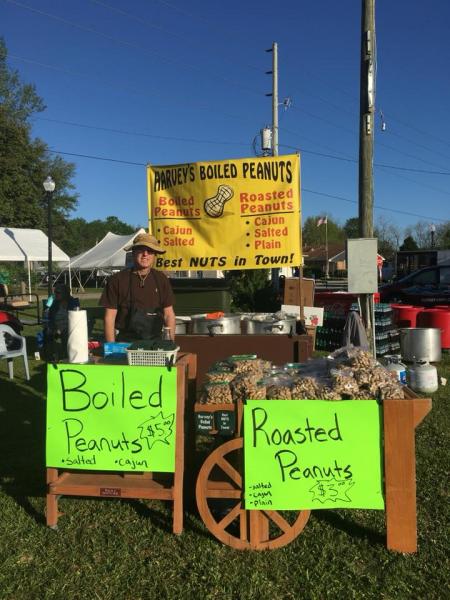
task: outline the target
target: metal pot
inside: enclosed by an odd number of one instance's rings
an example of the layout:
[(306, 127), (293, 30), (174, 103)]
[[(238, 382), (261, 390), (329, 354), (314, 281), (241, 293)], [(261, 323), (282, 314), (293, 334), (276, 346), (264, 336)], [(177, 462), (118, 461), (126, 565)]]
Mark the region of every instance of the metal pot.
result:
[(204, 315), (195, 315), (191, 316), (191, 330), (192, 334), (204, 334), (212, 336), (217, 335), (231, 334), (240, 335), (241, 333), (241, 328), (240, 323), (241, 319), (240, 315), (232, 314), (225, 314), (224, 316), (216, 319), (212, 319), (208, 318)]
[(178, 335), (183, 335), (187, 334), (187, 329), (188, 323), (186, 320), (178, 319), (177, 317), (176, 321), (176, 325), (175, 334)]
[(441, 359), (441, 330), (437, 328), (399, 328), (400, 338), (401, 353), (403, 360), (409, 362), (418, 361), (439, 362)]
[(253, 318), (246, 320), (247, 330), (247, 334), (254, 335), (288, 334), (292, 335), (296, 333), (296, 317), (287, 317), (283, 319), (278, 319), (275, 317), (268, 317), (264, 319), (255, 319)]

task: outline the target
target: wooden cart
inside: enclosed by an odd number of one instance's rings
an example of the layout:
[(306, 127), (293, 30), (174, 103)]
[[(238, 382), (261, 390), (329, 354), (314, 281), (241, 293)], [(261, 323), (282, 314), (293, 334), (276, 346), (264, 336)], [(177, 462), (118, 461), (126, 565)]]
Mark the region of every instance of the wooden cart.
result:
[[(47, 509), (46, 513), (47, 525), (52, 528), (57, 528), (58, 519), (61, 514), (58, 510), (58, 500), (61, 495), (119, 498), (152, 499), (167, 500), (173, 503), (173, 533), (180, 534), (183, 529), (183, 486), (185, 459), (185, 440), (184, 431), (185, 421), (185, 405), (189, 398), (188, 391), (189, 381), (194, 381), (196, 377), (196, 356), (192, 354), (180, 354), (176, 363), (177, 371), (177, 421), (175, 448), (175, 473), (133, 473), (111, 472), (97, 472), (78, 470), (66, 470), (54, 468), (47, 468)], [(188, 416), (191, 410), (186, 410)]]
[[(299, 535), (305, 526), (310, 515), (310, 510), (297, 511), (245, 510), (243, 500), (243, 439), (240, 435), (240, 425), (242, 417), (242, 405), (206, 405), (196, 403), (195, 412), (236, 411), (236, 437), (216, 448), (207, 458), (200, 469), (196, 486), (196, 497), (199, 513), (206, 526), (217, 539), (236, 549), (253, 549), (258, 550), (279, 548), (289, 543)], [(407, 553), (417, 552), (416, 488), (415, 465), (415, 429), (431, 409), (431, 399), (418, 397), (407, 389), (408, 399), (388, 399), (383, 402), (385, 503), (386, 507), (387, 549)]]

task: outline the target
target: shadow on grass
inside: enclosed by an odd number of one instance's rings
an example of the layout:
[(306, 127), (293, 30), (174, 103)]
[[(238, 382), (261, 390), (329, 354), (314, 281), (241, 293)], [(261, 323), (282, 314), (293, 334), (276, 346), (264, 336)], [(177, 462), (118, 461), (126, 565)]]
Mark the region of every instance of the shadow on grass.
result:
[(46, 364), (41, 364), (33, 369), (31, 381), (25, 381), (19, 367), (19, 361), (15, 362), (15, 376), (12, 380), (0, 375), (1, 398), (0, 403), (1, 416), (0, 421), (0, 479), (3, 491), (7, 494), (33, 518), (39, 523), (44, 523), (44, 517), (31, 504), (29, 498), (33, 496), (45, 497), (45, 406), (44, 397)]
[(334, 528), (339, 530), (347, 534), (353, 538), (357, 538), (362, 540), (366, 540), (373, 544), (386, 545), (386, 536), (370, 528), (355, 522), (351, 516), (342, 515), (330, 510), (323, 510), (319, 511), (313, 511), (312, 516), (319, 521), (327, 524)]

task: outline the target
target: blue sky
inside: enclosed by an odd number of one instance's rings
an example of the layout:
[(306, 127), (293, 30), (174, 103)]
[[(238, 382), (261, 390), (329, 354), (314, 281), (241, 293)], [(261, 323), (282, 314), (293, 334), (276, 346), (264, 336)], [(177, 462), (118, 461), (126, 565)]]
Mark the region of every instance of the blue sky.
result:
[[(0, 32), (9, 48), (9, 64), (20, 72), (23, 81), (34, 82), (48, 109), (33, 119), (33, 133), (76, 165), (75, 182), (80, 201), (75, 215), (91, 220), (114, 215), (132, 225), (147, 226), (145, 163), (164, 164), (253, 156), (253, 139), (271, 119), (271, 77), (264, 72), (271, 69), (271, 54), (265, 51), (275, 40), (279, 48), (279, 97), (292, 99), (292, 108), (280, 111), (280, 153), (301, 152), (303, 218), (324, 213), (343, 224), (346, 219), (357, 216), (358, 182), (359, 63), (361, 0), (286, 0), (280, 4), (263, 0), (201, 1), (159, 0), (0, 0)], [(375, 223), (379, 217), (402, 228), (423, 221), (437, 224), (450, 219), (450, 79), (448, 75), (450, 6), (449, 0), (395, 0), (376, 2), (377, 58), (377, 110), (375, 144)], [(112, 160), (97, 160), (69, 154), (93, 156)], [(381, 111), (387, 128), (381, 132)]]

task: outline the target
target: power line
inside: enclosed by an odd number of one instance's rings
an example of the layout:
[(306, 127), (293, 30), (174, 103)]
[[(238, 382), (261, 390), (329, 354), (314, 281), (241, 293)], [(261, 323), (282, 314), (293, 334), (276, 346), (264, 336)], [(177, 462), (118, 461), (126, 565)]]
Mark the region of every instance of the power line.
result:
[[(170, 59), (157, 52), (132, 43), (103, 33), (95, 29), (83, 26), (53, 14), (31, 7), (16, 0), (5, 0), (5, 1), (24, 9), (35, 13), (61, 22), (84, 31), (97, 35), (115, 43), (123, 45), (157, 56), (163, 61), (176, 64), (178, 63), (196, 71), (201, 71), (203, 76), (204, 71), (199, 67), (190, 63), (185, 63), (181, 61)], [(120, 13), (149, 26), (159, 28), (147, 21), (120, 9), (111, 6), (99, 0), (89, 0), (92, 2), (113, 11)], [(260, 96), (260, 93), (237, 82), (221, 76), (209, 73), (209, 76), (240, 88), (252, 94)], [(302, 108), (302, 112), (313, 118), (318, 119), (334, 127), (355, 135), (355, 131), (349, 129), (335, 124), (319, 116), (309, 112)], [(386, 144), (379, 142), (379, 144), (399, 153), (434, 166), (434, 164), (422, 158), (404, 152)], [(332, 103), (321, 97), (306, 91), (305, 93), (331, 105), (334, 108), (341, 111), (348, 112), (344, 109)], [(198, 17), (167, 2), (160, 1), (160, 3), (172, 9), (176, 10), (198, 19)], [(407, 126), (415, 130), (424, 135), (428, 135), (446, 144), (449, 143), (440, 138), (410, 125), (403, 123)], [(417, 142), (411, 142), (415, 145), (425, 147)], [(251, 68), (261, 71), (259, 68), (251, 66)], [(426, 148), (432, 152), (437, 153), (429, 148)], [(170, 32), (179, 37), (176, 33)]]
[[(90, 2), (113, 12), (120, 14), (145, 26), (159, 31), (165, 34), (168, 34), (178, 39), (183, 41), (184, 44), (188, 44), (193, 48), (199, 49), (199, 46), (195, 45), (189, 37), (180, 35), (172, 30), (164, 28), (149, 21), (148, 20), (108, 4), (99, 0), (87, 0)], [(240, 66), (245, 66), (262, 74), (264, 73), (264, 69), (240, 61)], [(235, 66), (235, 62), (230, 60), (222, 54), (220, 54), (221, 60), (225, 60), (234, 66)], [(204, 54), (204, 44), (200, 48)], [(208, 54), (212, 51), (209, 47)], [(171, 5), (170, 8), (174, 8)]]
[[(397, 173), (391, 173), (394, 175), (398, 178), (400, 178), (415, 184), (421, 187), (427, 188), (432, 190), (446, 195), (450, 195), (450, 192), (429, 184), (427, 183), (420, 182), (415, 179), (413, 179), (402, 174), (395, 172)], [(385, 170), (385, 167), (381, 167), (382, 170)]]
[[(408, 158), (412, 158), (425, 164), (430, 164), (428, 165), (437, 166), (432, 162), (417, 156), (404, 151), (398, 150), (398, 149), (387, 144), (382, 142), (377, 142), (377, 146), (382, 146), (391, 150), (398, 153), (408, 157)], [(438, 166), (438, 168), (444, 168), (439, 166)]]
[(142, 132), (130, 131), (119, 129), (110, 128), (98, 126), (94, 126), (80, 123), (42, 117), (34, 117), (35, 120), (39, 120), (62, 124), (72, 126), (89, 129), (114, 133), (123, 135), (127, 135), (172, 141), (205, 144), (223, 145), (242, 146), (249, 147), (249, 143), (217, 140), (210, 140), (191, 138), (187, 138), (171, 136), (166, 136), (155, 134), (150, 134)]
[[(194, 138), (187, 138), (146, 133), (84, 124), (77, 122), (68, 121), (43, 117), (33, 117), (37, 120), (94, 130), (109, 132), (123, 135), (127, 135), (172, 141), (191, 143), (219, 145), (249, 147), (248, 143), (242, 142), (218, 140), (210, 140)], [(310, 150), (303, 147), (280, 144), (280, 146), (300, 152), (317, 156), (346, 162), (357, 163), (357, 159), (352, 159), (340, 156), (322, 153)], [(391, 165), (374, 163), (374, 166), (396, 170), (436, 175), (450, 175), (450, 172), (440, 172), (410, 168), (402, 167)], [(436, 191), (443, 191), (438, 189)]]
[[(431, 217), (419, 214), (386, 207), (376, 204), (373, 206), (378, 209), (399, 214), (421, 218), (428, 220)], [(343, 201), (354, 204), (358, 204), (358, 201), (349, 199), (344, 197), (321, 192), (305, 188), (302, 187), (302, 191), (326, 197)], [(443, 219), (433, 216), (433, 220), (438, 221), (444, 222), (448, 222), (448, 219)]]
[[(148, 163), (142, 163), (127, 161), (92, 155), (67, 152), (49, 148), (49, 153), (58, 154), (96, 160), (118, 163), (133, 166), (146, 167)], [(352, 200), (344, 197), (317, 191), (302, 187), (301, 191), (347, 202), (353, 204), (357, 204), (357, 200)], [(422, 215), (381, 206), (379, 205), (374, 205), (375, 208), (386, 211), (425, 219), (429, 219), (429, 216)], [(433, 220), (436, 221), (447, 222), (449, 219), (443, 219), (433, 216)]]
[[(385, 164), (378, 163), (374, 163), (374, 166), (382, 168), (425, 174), (450, 176), (450, 172), (443, 172), (420, 169), (411, 168)], [(358, 159), (352, 159), (340, 156), (316, 152), (302, 148), (298, 146), (293, 146), (282, 144), (280, 146), (291, 149), (299, 151), (306, 153), (341, 161), (347, 162), (358, 163)], [(437, 188), (433, 188), (439, 191), (445, 192)]]
[(421, 134), (432, 138), (447, 146), (450, 146), (450, 142), (431, 133), (418, 128), (415, 126), (405, 122), (405, 121), (401, 120), (397, 117), (389, 117), (389, 112), (388, 114), (384, 113), (385, 117), (392, 119), (392, 118), (399, 123)]
[[(100, 35), (121, 43), (121, 41), (91, 29), (83, 27), (61, 18), (27, 6), (15, 0), (5, 0), (18, 6), (25, 8), (46, 16), (57, 19), (74, 26)], [(410, 168), (402, 167), (397, 167), (393, 165), (381, 165), (382, 167), (391, 169), (415, 172), (420, 173), (426, 173), (436, 175), (447, 175), (448, 173), (436, 171), (429, 171), (417, 169), (414, 170)], [(302, 110), (306, 114), (314, 118), (321, 120), (330, 125), (349, 132), (353, 134), (355, 132), (337, 125), (313, 113)], [(435, 164), (410, 154), (401, 151), (380, 142), (380, 144), (389, 148), (396, 152), (398, 152), (407, 156), (432, 165)], [(342, 157), (322, 155), (331, 158), (351, 162), (352, 159), (347, 159)], [(49, 68), (56, 68), (49, 65), (45, 65), (42, 63), (38, 63), (35, 61), (28, 61)], [(430, 186), (425, 186), (443, 193), (448, 193), (437, 188), (433, 188)], [(135, 45), (127, 43), (129, 42), (124, 42), (125, 44), (140, 49)], [(198, 143), (209, 143), (208, 141), (198, 140)], [(69, 74), (70, 71), (63, 69), (58, 69)], [(313, 154), (313, 151), (303, 150), (304, 152)], [(20, 60), (28, 60), (18, 57), (14, 57)], [(413, 181), (413, 182), (419, 185), (426, 185)], [(236, 115), (227, 115), (231, 117), (236, 118)], [(238, 145), (244, 145), (240, 141)], [(91, 0), (93, 1), (98, 3), (97, 0)], [(256, 93), (252, 89), (252, 93)], [(315, 153), (320, 156), (320, 153)], [(99, 3), (103, 5), (105, 3)]]
[[(95, 29), (83, 26), (58, 16), (29, 6), (22, 3), (17, 0), (5, 0), (5, 1), (24, 9), (61, 22), (86, 32), (92, 33), (113, 42), (145, 52), (158, 57), (163, 61), (176, 64), (180, 64), (184, 66), (203, 73), (202, 69), (190, 63), (184, 63), (184, 62), (166, 58), (162, 54), (157, 52), (132, 43), (103, 33)], [(310, 112), (302, 108), (301, 111), (311, 117), (319, 120), (331, 126), (351, 134), (355, 136), (356, 131), (336, 124), (320, 116)], [(212, 77), (241, 88), (249, 93), (260, 96), (262, 94), (239, 83), (224, 77), (212, 74), (208, 75)], [(386, 144), (379, 142), (380, 145), (399, 153), (427, 164), (433, 165), (435, 164), (424, 159), (408, 153), (406, 153)], [(91, 0), (91, 1), (116, 10), (105, 3), (98, 2), (98, 0)], [(125, 12), (118, 9), (119, 12)]]
[[(92, 80), (92, 76), (86, 73), (80, 71), (76, 71), (53, 65), (18, 56), (13, 54), (9, 54), (8, 58), (35, 65), (52, 70), (64, 73), (70, 76), (75, 76)], [(195, 101), (194, 105), (189, 107), (190, 110), (196, 110), (205, 111), (232, 119), (241, 121), (246, 120), (243, 116), (237, 115), (213, 109), (207, 105)], [(153, 96), (160, 97), (167, 99), (166, 93), (152, 91), (147, 94), (138, 91), (127, 86), (125, 93), (131, 92), (131, 94), (144, 98), (149, 98)], [(111, 83), (101, 78), (102, 85), (117, 92), (122, 93), (122, 89), (117, 87), (117, 83)], [(183, 106), (186, 110), (186, 99), (183, 99), (183, 102), (179, 102), (176, 104)], [(99, 78), (96, 74), (95, 81), (98, 85)]]
[[(24, 9), (60, 22), (85, 32), (93, 34), (113, 42), (145, 53), (156, 57), (164, 62), (171, 64), (179, 64), (183, 66), (199, 73), (204, 77), (204, 69), (190, 63), (168, 58), (160, 53), (116, 37), (111, 36), (93, 28), (84, 26), (59, 16), (31, 7), (16, 0), (4, 0), (7, 2)], [(221, 76), (214, 73), (209, 73), (209, 77), (213, 78), (238, 87), (252, 94), (261, 96), (262, 94), (235, 81)]]
[[(90, 78), (90, 75), (78, 71), (74, 71), (53, 65), (43, 63), (15, 55), (9, 55), (10, 58), (36, 65), (42, 67), (62, 72), (66, 74)], [(420, 173), (436, 175), (448, 175), (448, 172), (433, 171), (408, 168), (385, 164), (380, 164), (376, 163), (376, 166), (396, 170), (401, 170)], [(346, 162), (356, 162), (356, 160), (347, 157), (314, 152), (311, 150), (302, 149), (303, 152)], [(207, 106), (197, 104), (196, 108), (209, 111), (214, 114), (219, 114), (226, 117), (239, 120), (246, 120), (240, 116), (213, 110)], [(162, 96), (157, 91), (150, 94), (142, 94), (127, 87), (128, 92), (134, 93), (142, 97), (148, 97), (151, 95)], [(95, 129), (95, 127), (78, 123), (78, 124), (62, 121), (52, 120), (55, 122), (59, 122), (67, 124), (76, 125), (82, 127)], [(305, 136), (286, 128), (280, 128), (285, 132), (305, 138)], [(117, 85), (103, 81), (104, 85), (117, 91)], [(410, 180), (423, 186), (442, 192), (442, 190), (417, 182)], [(290, 146), (283, 143), (283, 147), (299, 150), (297, 146)], [(201, 143), (210, 143), (205, 140), (192, 140)], [(248, 145), (241, 142), (236, 142), (237, 145)], [(34, 117), (45, 121), (45, 117)], [(134, 135), (146, 135), (144, 134), (134, 133)], [(229, 144), (225, 142), (218, 142), (216, 143)], [(110, 130), (119, 133), (119, 130)], [(105, 130), (109, 130), (106, 128), (98, 128)], [(178, 141), (184, 141), (181, 137)], [(230, 146), (234, 142), (229, 142)], [(132, 132), (123, 132), (130, 134)], [(307, 138), (312, 142), (311, 138)]]
[(117, 163), (134, 166), (146, 167), (148, 165), (145, 163), (141, 163), (121, 160), (119, 159), (114, 159), (107, 157), (103, 157), (92, 155), (83, 154), (77, 153), (72, 153), (64, 151), (56, 150), (49, 147), (49, 152), (54, 154), (58, 154), (77, 157), (95, 160)]
[(450, 160), (449, 156), (442, 153), (443, 152), (436, 151), (423, 144), (414, 141), (407, 137), (400, 135), (394, 131), (393, 132), (391, 127), (389, 127), (388, 132), (389, 134), (399, 138), (400, 139), (424, 149), (429, 152), (433, 153), (444, 158), (448, 160)]

